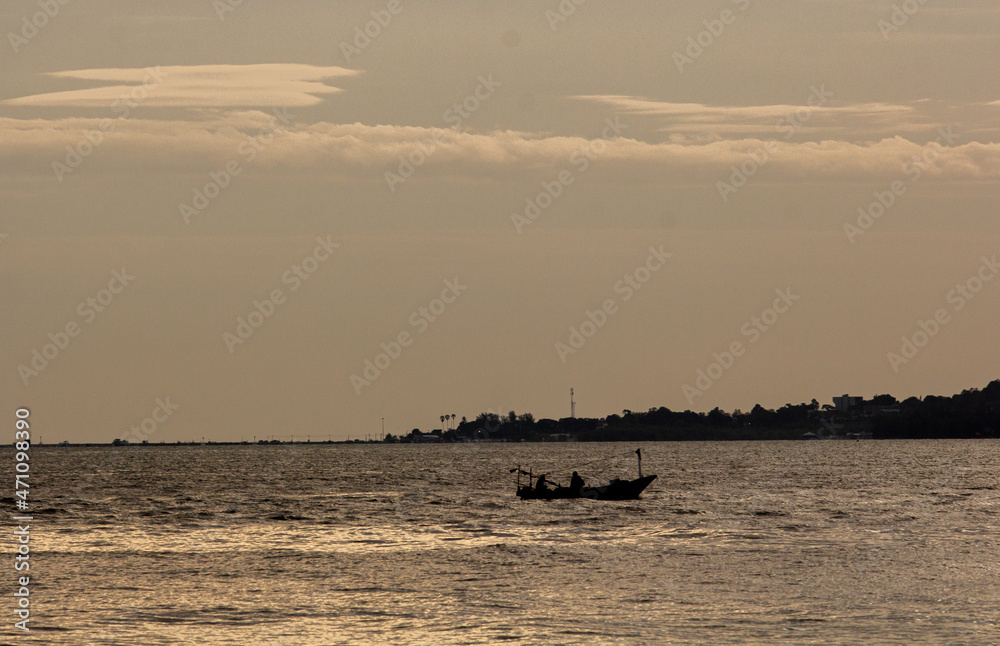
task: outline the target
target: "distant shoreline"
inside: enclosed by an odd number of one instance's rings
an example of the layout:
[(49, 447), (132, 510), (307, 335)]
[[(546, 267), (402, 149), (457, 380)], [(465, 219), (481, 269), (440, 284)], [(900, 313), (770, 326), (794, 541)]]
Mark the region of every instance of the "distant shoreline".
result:
[[(452, 414), (439, 416), (444, 427), (425, 432), (417, 428), (404, 435), (385, 434), (383, 438), (360, 432), (363, 439), (332, 440), (332, 433), (307, 433), (307, 441), (298, 440), (291, 434), (266, 440), (214, 441), (132, 442), (121, 438), (109, 443), (88, 442), (80, 443), (64, 442), (34, 445), (60, 447), (209, 446), (343, 445), (404, 443), (425, 444), (467, 443), (746, 441), (786, 440), (949, 439), (995, 438), (1000, 427), (1000, 380), (993, 380), (984, 389), (972, 388), (950, 397), (937, 396), (913, 397), (900, 401), (888, 394), (874, 396), (870, 399), (847, 395), (833, 397), (833, 404), (821, 405), (815, 398), (809, 403), (787, 404), (776, 410), (766, 409), (759, 405), (747, 412), (736, 410), (731, 413), (716, 408), (709, 412), (675, 411), (662, 407), (641, 411), (626, 410), (600, 418), (535, 419), (531, 413), (517, 414), (513, 410), (504, 415), (492, 411), (480, 414), (472, 420)], [(329, 439), (312, 441), (312, 435)]]
[[(31, 448), (119, 448), (123, 449), (140, 448), (171, 448), (233, 446), (262, 447), (291, 446), (317, 446), (340, 445), (358, 446), (375, 445), (379, 446), (412, 444), (434, 446), (430, 443), (418, 442), (395, 442), (389, 443), (376, 440), (309, 441), (285, 441), (276, 443), (212, 442), (176, 442), (118, 445), (106, 443), (34, 444)], [(785, 441), (798, 442), (807, 441), (800, 437), (781, 438), (689, 439), (629, 439), (609, 440), (605, 439), (559, 440), (525, 440), (519, 441), (497, 440), (479, 440), (463, 442), (446, 442), (437, 444), (458, 445), (531, 444), (578, 444), (601, 443), (678, 443), (701, 442), (754, 442)], [(916, 440), (998, 440), (997, 436), (970, 436), (968, 437), (925, 437), (917, 438), (903, 437), (869, 438), (822, 438), (828, 440), (838, 440), (842, 442), (849, 442), (857, 440), (872, 441)], [(6, 445), (4, 448), (14, 449)]]

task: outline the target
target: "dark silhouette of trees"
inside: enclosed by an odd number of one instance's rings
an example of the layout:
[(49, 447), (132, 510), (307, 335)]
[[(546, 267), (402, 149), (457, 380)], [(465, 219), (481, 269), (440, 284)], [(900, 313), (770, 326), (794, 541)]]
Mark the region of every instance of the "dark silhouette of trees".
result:
[(994, 436), (1000, 425), (1000, 380), (995, 380), (982, 390), (970, 389), (951, 397), (927, 396), (922, 399), (911, 397), (898, 404), (898, 414), (879, 416), (874, 419), (873, 436), (877, 438), (966, 438)]
[[(621, 415), (611, 414), (604, 418), (569, 418), (536, 420), (531, 413), (518, 414), (512, 410), (504, 416), (491, 412), (479, 413), (472, 422), (463, 417), (457, 427), (440, 434), (444, 441), (478, 440), (485, 439), (505, 441), (618, 441), (798, 439), (806, 432), (820, 433), (833, 419), (847, 432), (870, 433), (877, 438), (957, 438), (992, 436), (1000, 426), (1000, 379), (981, 390), (971, 389), (950, 397), (929, 396), (924, 398), (910, 397), (901, 402), (889, 394), (876, 395), (848, 419), (841, 419), (833, 405), (822, 405), (814, 398), (808, 403), (786, 404), (774, 411), (756, 404), (748, 413), (737, 409), (731, 413), (715, 408), (709, 412), (675, 411), (661, 407), (642, 412), (625, 409)], [(420, 431), (416, 429), (408, 437), (397, 440), (407, 441)]]

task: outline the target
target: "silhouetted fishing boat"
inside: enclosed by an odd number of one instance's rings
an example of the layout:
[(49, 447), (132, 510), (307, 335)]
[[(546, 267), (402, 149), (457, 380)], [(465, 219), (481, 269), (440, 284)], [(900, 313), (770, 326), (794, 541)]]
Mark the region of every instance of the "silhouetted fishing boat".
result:
[[(545, 500), (579, 498), (586, 498), (598, 500), (630, 500), (637, 499), (640, 495), (657, 476), (655, 475), (642, 476), (641, 461), (641, 449), (637, 449), (639, 478), (632, 480), (623, 480), (615, 478), (606, 485), (594, 487), (581, 486), (573, 487), (557, 486), (551, 489), (544, 485), (547, 481), (543, 473), (539, 479), (542, 486), (532, 486), (533, 475), (530, 471), (526, 473), (517, 466), (518, 479), (517, 496), (524, 500)], [(528, 475), (528, 484), (523, 486), (520, 483), (520, 475)], [(574, 478), (578, 477), (574, 471)]]
[(588, 498), (598, 500), (628, 500), (637, 499), (642, 492), (657, 476), (652, 474), (630, 481), (615, 479), (606, 485), (595, 487), (582, 487), (577, 493), (568, 487), (558, 487), (539, 491), (531, 486), (520, 486), (516, 495), (525, 500), (545, 500), (575, 498)]

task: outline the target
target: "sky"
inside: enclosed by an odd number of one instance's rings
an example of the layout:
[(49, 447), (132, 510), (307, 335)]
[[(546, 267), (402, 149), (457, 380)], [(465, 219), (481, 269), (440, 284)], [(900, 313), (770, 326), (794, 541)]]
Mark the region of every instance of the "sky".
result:
[(523, 2), (257, 0), (9, 1), (0, 10), (0, 281), (5, 307), (0, 323), (0, 387), (5, 411), (30, 407), (36, 435), (46, 442), (166, 441), (363, 437), (441, 427), (440, 416), (530, 411), (537, 418), (566, 418), (574, 388), (577, 416), (592, 417), (662, 406), (675, 410), (772, 408), (842, 395), (946, 395), (985, 385), (999, 376), (1000, 254), (1000, 60), (1000, 4), (984, 0), (716, 0), (696, 3), (578, 0)]

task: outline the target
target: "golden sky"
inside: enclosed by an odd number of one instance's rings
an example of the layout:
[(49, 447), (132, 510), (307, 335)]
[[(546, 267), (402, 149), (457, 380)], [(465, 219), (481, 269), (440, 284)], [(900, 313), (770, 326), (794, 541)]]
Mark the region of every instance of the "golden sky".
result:
[(0, 115), (0, 283), (4, 297), (0, 382), (9, 409), (28, 405), (45, 441), (240, 439), (273, 435), (337, 439), (378, 433), (437, 428), (440, 414), (514, 410), (545, 418), (569, 415), (568, 388), (575, 387), (578, 416), (597, 416), (658, 406), (697, 410), (772, 407), (846, 394), (947, 395), (995, 380), (1000, 348), (994, 340), (1000, 305), (998, 210), (1000, 206), (1000, 5), (987, 1), (729, 0), (693, 3), (623, 2), (214, 1), (43, 3), (16, 0), (2, 8)]

